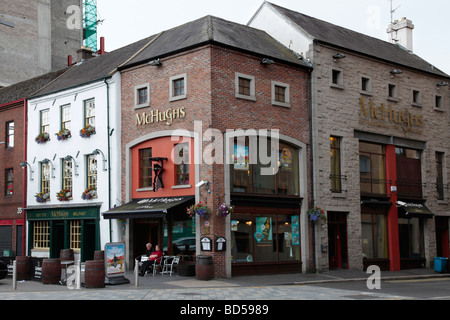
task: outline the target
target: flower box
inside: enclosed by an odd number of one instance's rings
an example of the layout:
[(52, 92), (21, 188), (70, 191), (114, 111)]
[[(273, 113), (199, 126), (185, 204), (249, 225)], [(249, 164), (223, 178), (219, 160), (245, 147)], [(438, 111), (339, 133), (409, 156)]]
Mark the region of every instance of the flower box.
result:
[(64, 129), (55, 134), (57, 137), (58, 141), (65, 140), (71, 137), (71, 133), (70, 130), (66, 129)]
[(57, 193), (57, 197), (59, 201), (68, 201), (70, 200), (72, 196), (72, 192), (71, 191), (67, 189), (64, 189)]
[(35, 139), (35, 141), (39, 144), (45, 143), (46, 142), (50, 140), (50, 138), (49, 134), (44, 132), (45, 133), (40, 133)]
[(97, 196), (97, 190), (90, 187), (83, 192), (81, 197), (82, 197), (83, 200), (90, 200)]
[(49, 193), (44, 193), (40, 192), (35, 195), (36, 199), (37, 202), (40, 203), (44, 203), (49, 200), (50, 196)]
[(86, 126), (80, 130), (80, 136), (84, 138), (90, 137), (92, 135), (96, 133), (95, 128), (94, 126), (88, 125)]

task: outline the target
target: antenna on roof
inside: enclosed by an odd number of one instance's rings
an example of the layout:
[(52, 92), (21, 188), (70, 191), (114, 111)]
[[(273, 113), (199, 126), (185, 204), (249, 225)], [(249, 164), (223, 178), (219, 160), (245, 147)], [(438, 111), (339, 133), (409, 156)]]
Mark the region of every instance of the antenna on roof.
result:
[(393, 9), (393, 1), (395, 0), (390, 0), (390, 9), (391, 21), (391, 25), (394, 21), (394, 17), (393, 16), (396, 10), (402, 6), (398, 6), (397, 8)]

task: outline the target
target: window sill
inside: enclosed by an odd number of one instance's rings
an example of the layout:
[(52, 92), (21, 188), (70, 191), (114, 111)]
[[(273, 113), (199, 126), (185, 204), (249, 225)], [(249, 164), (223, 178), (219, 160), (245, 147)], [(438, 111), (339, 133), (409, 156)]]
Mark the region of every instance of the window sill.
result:
[(236, 98), (246, 100), (252, 101), (256, 101), (256, 96), (251, 96), (251, 95), (249, 96), (236, 93), (235, 96)]
[(149, 188), (142, 188), (136, 189), (136, 192), (144, 192), (153, 191), (153, 188), (151, 187), (147, 187)]
[(187, 189), (193, 187), (189, 184), (184, 184), (186, 185), (178, 185), (172, 186), (172, 189)]

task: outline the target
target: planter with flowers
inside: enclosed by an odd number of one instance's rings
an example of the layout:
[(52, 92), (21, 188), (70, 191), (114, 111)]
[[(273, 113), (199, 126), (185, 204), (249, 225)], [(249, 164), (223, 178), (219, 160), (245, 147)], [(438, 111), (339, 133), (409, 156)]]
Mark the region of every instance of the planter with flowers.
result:
[(194, 215), (197, 214), (202, 217), (208, 220), (210, 211), (208, 207), (200, 202), (199, 203), (191, 206), (192, 207), (187, 208), (187, 214), (192, 218), (194, 218)]
[(62, 189), (61, 191), (57, 193), (57, 199), (60, 201), (68, 201), (70, 200), (72, 196), (72, 192), (70, 190), (66, 189)]
[(67, 129), (63, 129), (54, 135), (58, 136), (57, 137), (58, 141), (65, 140), (71, 137), (71, 133), (70, 130)]
[(310, 221), (311, 221), (314, 223), (318, 221), (321, 221), (326, 222), (327, 218), (325, 213), (324, 210), (317, 206), (316, 206), (313, 208), (308, 210), (307, 213)]
[(44, 193), (40, 192), (35, 195), (36, 199), (37, 202), (40, 203), (44, 203), (49, 200), (50, 196), (49, 193)]
[(80, 136), (84, 138), (90, 137), (92, 135), (96, 133), (95, 128), (95, 127), (88, 124), (88, 125), (81, 129), (80, 132)]
[(44, 133), (37, 134), (39, 135), (35, 138), (35, 141), (39, 144), (45, 143), (46, 142), (50, 140), (50, 137), (48, 133), (44, 132)]
[(89, 187), (83, 192), (81, 197), (82, 197), (83, 200), (90, 200), (94, 198), (97, 194), (97, 192), (95, 188)]
[(220, 205), (219, 206), (216, 211), (217, 215), (221, 217), (225, 217), (232, 213), (233, 211), (233, 206), (228, 206), (224, 203)]

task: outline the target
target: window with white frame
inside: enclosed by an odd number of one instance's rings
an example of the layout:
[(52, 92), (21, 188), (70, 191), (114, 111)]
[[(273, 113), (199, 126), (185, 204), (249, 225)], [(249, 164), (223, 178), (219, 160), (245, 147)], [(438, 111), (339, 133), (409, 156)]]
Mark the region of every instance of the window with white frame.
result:
[(187, 76), (186, 74), (183, 74), (171, 77), (170, 78), (170, 96), (169, 101), (174, 101), (182, 99), (185, 99), (187, 96)]
[(62, 178), (62, 189), (71, 191), (72, 192), (73, 183), (72, 176), (72, 171), (73, 163), (71, 159), (67, 160), (63, 159), (62, 162), (63, 167)]
[(92, 99), (84, 101), (85, 121), (84, 126), (90, 125), (93, 127), (95, 127), (95, 99)]
[(97, 190), (97, 162), (96, 155), (89, 155), (87, 158), (87, 188), (91, 188), (95, 190)]
[(255, 86), (255, 78), (256, 77), (235, 72), (235, 97), (241, 99), (256, 101)]
[(49, 109), (44, 110), (40, 111), (40, 133), (49, 133), (50, 126), (49, 119), (49, 113), (50, 113)]
[(289, 84), (287, 84), (275, 81), (271, 81), (271, 85), (272, 105), (287, 107), (290, 107), (290, 88)]
[(147, 84), (143, 84), (138, 86), (135, 86), (134, 90), (135, 100), (134, 107), (135, 109), (147, 107), (150, 105), (150, 86), (148, 82)]
[(67, 105), (61, 106), (61, 130), (68, 129), (66, 130), (71, 130), (71, 105), (69, 104)]
[(14, 147), (14, 121), (11, 121), (6, 123), (6, 148), (10, 148)]
[(47, 163), (41, 162), (41, 187), (40, 189), (42, 194), (49, 194), (50, 192), (50, 180), (51, 168), (49, 163)]

